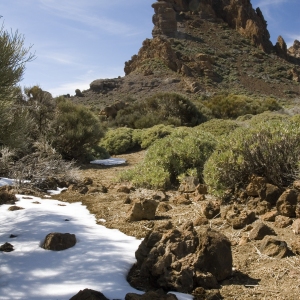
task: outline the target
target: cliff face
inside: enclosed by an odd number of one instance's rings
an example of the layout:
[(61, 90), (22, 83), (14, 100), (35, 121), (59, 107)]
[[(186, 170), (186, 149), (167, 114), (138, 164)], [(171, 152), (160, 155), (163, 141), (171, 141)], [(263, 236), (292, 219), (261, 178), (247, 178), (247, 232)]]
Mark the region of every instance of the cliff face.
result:
[(164, 34), (168, 36), (175, 36), (177, 29), (174, 20), (175, 13), (191, 11), (196, 14), (199, 14), (199, 20), (203, 16), (208, 16), (211, 18), (219, 18), (226, 22), (230, 27), (236, 30), (241, 34), (250, 39), (254, 45), (268, 53), (272, 50), (273, 46), (270, 40), (270, 36), (267, 28), (267, 24), (260, 9), (258, 8), (254, 10), (250, 1), (251, 0), (166, 0), (164, 1), (160, 0), (152, 5), (155, 10), (155, 14), (153, 18), (154, 27), (153, 36), (157, 36), (159, 34)]

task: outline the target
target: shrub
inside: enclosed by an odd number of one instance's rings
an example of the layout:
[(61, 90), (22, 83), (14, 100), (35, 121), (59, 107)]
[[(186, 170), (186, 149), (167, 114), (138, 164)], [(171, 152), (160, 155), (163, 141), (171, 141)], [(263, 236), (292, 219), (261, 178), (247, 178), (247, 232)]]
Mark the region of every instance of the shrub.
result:
[(138, 101), (129, 105), (125, 108), (119, 111), (114, 122), (119, 126), (127, 126), (131, 128), (136, 128), (140, 129), (153, 127), (155, 125), (160, 124), (180, 126), (195, 126), (206, 120), (203, 114), (199, 112), (195, 105), (182, 95), (171, 93), (159, 93), (142, 101)]
[(257, 114), (247, 121), (251, 126), (260, 123), (274, 121), (279, 121), (277, 122), (283, 121), (289, 118), (289, 116), (287, 115), (274, 112), (267, 111), (260, 114)]
[(168, 126), (164, 125), (160, 124), (161, 125), (156, 125), (150, 128), (145, 129), (141, 130), (134, 130), (134, 132), (137, 131), (139, 132), (134, 134), (135, 138), (138, 142), (142, 149), (148, 148), (151, 144), (153, 144), (156, 140), (161, 139), (171, 134), (174, 130), (174, 126), (166, 125)]
[(216, 137), (221, 136), (225, 134), (229, 134), (235, 130), (237, 128), (241, 126), (238, 122), (231, 120), (215, 119), (213, 119), (201, 124), (196, 127), (200, 130), (203, 130), (210, 133)]
[(63, 158), (70, 159), (77, 159), (82, 160), (92, 149), (98, 145), (100, 138), (104, 135), (101, 124), (97, 117), (89, 109), (82, 105), (77, 105), (60, 96), (57, 100), (56, 114), (51, 127), (52, 129), (50, 136), (54, 147), (58, 152), (62, 154)]
[(187, 128), (185, 130), (181, 128), (181, 129), (162, 139), (158, 140), (153, 144), (149, 148), (144, 161), (133, 169), (122, 173), (120, 177), (121, 180), (131, 181), (134, 185), (152, 188), (166, 188), (173, 184), (178, 184), (178, 177), (182, 177), (183, 174), (187, 174), (191, 169), (195, 169), (198, 177), (202, 180), (202, 171), (205, 162), (215, 148), (216, 142), (211, 134)]
[(269, 182), (281, 187), (286, 186), (293, 180), (298, 169), (300, 145), (300, 131), (299, 124), (287, 121), (271, 122), (261, 123), (252, 128), (239, 128), (230, 135), (223, 138), (220, 142), (217, 148), (205, 164), (204, 171), (204, 180), (215, 193), (221, 193), (227, 189), (232, 189), (238, 186), (245, 186), (252, 174), (260, 176), (266, 177)]
[(214, 117), (218, 118), (227, 119), (235, 119), (240, 116), (248, 114), (258, 114), (268, 110), (272, 111), (279, 110), (281, 107), (275, 99), (271, 98), (261, 99), (259, 100), (250, 98), (244, 95), (237, 95), (226, 93), (223, 94), (215, 95), (205, 100), (203, 103), (206, 106), (210, 109)]
[(122, 128), (112, 129), (108, 130), (103, 138), (100, 143), (100, 146), (104, 147), (110, 154), (120, 154), (125, 152), (133, 148), (136, 144), (133, 140), (132, 136), (133, 132), (133, 129), (129, 128), (121, 127)]

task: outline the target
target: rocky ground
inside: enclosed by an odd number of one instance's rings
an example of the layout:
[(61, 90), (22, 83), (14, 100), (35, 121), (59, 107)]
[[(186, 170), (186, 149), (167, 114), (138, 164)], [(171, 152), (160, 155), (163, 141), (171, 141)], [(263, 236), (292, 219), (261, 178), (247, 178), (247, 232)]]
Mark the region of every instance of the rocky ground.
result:
[[(299, 251), (299, 237), (293, 232), (298, 229), (292, 223), (296, 219), (282, 216), (276, 217), (276, 207), (269, 205), (255, 197), (250, 198), (246, 201), (241, 200), (232, 205), (205, 193), (205, 187), (201, 187), (193, 191), (188, 192), (190, 185), (186, 184), (181, 191), (176, 190), (168, 191), (153, 191), (142, 189), (135, 189), (129, 185), (116, 183), (115, 179), (120, 171), (131, 168), (144, 158), (145, 151), (119, 156), (127, 160), (127, 165), (109, 167), (96, 165), (86, 165), (82, 167), (81, 173), (82, 177), (90, 178), (83, 187), (71, 187), (65, 192), (54, 198), (70, 202), (81, 201), (96, 217), (98, 224), (104, 225), (109, 228), (116, 228), (127, 234), (143, 239), (151, 230), (166, 226), (171, 222), (174, 228), (179, 228), (187, 222), (192, 221), (195, 228), (210, 228), (222, 233), (230, 240), (233, 259), (233, 271), (231, 276), (219, 283), (220, 294), (226, 299), (299, 299), (300, 285), (300, 266)], [(155, 215), (151, 220), (139, 220), (131, 213), (135, 202), (144, 203), (147, 199), (156, 201), (158, 205)], [(265, 235), (273, 235), (279, 242), (266, 243), (266, 238), (262, 240)]]

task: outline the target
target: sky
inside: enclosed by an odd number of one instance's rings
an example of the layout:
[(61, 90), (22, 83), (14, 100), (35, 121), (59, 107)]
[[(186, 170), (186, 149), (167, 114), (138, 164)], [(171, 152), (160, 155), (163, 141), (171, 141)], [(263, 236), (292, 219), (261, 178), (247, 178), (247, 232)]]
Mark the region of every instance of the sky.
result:
[[(67, 203), (49, 199), (17, 195), (19, 201), (15, 204), (25, 209), (14, 211), (7, 210), (12, 205), (0, 205), (0, 245), (9, 242), (15, 247), (13, 252), (0, 252), (0, 300), (65, 300), (69, 299), (83, 289), (88, 288), (102, 292), (109, 299), (124, 299), (127, 293), (143, 293), (132, 288), (126, 280), (127, 273), (136, 260), (134, 254), (141, 241), (126, 235), (115, 229), (109, 229), (97, 224), (95, 219), (81, 203)], [(75, 234), (77, 241), (75, 246), (63, 251), (54, 251), (46, 250), (40, 247), (47, 234), (52, 232), (70, 233)], [(193, 300), (191, 295), (176, 293), (179, 300)], [(12, 233), (16, 238), (8, 238)]]
[[(74, 95), (76, 89), (85, 90), (93, 80), (103, 78), (113, 78), (124, 75), (124, 63), (137, 53), (143, 42), (146, 38), (151, 38), (153, 9), (151, 5), (155, 0), (40, 0), (1, 0), (0, 5), (0, 11), (5, 28), (14, 32), (18, 30), (20, 34), (24, 35), (26, 47), (32, 46), (31, 50), (35, 53), (36, 59), (26, 65), (26, 71), (20, 85), (27, 87), (37, 85), (50, 92), (55, 96), (68, 93)], [(253, 8), (260, 7), (267, 21), (273, 44), (275, 44), (278, 36), (282, 35), (288, 45), (292, 45), (295, 39), (300, 40), (300, 0), (252, 0)]]

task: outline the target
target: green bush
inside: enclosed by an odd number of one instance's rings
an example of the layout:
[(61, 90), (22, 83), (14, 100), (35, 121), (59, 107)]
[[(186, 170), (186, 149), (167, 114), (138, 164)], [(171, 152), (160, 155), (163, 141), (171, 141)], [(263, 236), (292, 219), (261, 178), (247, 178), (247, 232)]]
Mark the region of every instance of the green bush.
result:
[(145, 129), (141, 130), (134, 130), (134, 132), (137, 131), (139, 132), (133, 135), (137, 136), (135, 138), (138, 142), (142, 149), (148, 148), (151, 144), (153, 144), (156, 140), (161, 139), (171, 134), (174, 130), (174, 126), (166, 125), (168, 126), (164, 125), (160, 124), (161, 125), (156, 125), (150, 128)]
[(267, 111), (260, 114), (257, 114), (247, 121), (251, 126), (260, 123), (272, 121), (279, 121), (277, 122), (283, 121), (289, 118), (289, 116), (287, 115), (274, 112)]
[(94, 148), (98, 146), (100, 138), (104, 135), (100, 121), (89, 109), (82, 105), (78, 105), (60, 96), (57, 100), (57, 104), (55, 116), (51, 126), (52, 131), (49, 137), (52, 142), (53, 147), (66, 159), (85, 159)]
[(100, 146), (104, 147), (110, 154), (120, 154), (125, 152), (131, 149), (136, 146), (136, 143), (134, 142), (132, 137), (133, 133), (133, 129), (129, 128), (122, 127), (115, 129), (111, 129), (107, 131), (104, 137), (100, 142)]
[(181, 126), (194, 126), (200, 124), (206, 120), (205, 116), (201, 113), (199, 111), (193, 103), (183, 96), (175, 93), (159, 93), (142, 101), (137, 101), (129, 105), (125, 108), (119, 111), (116, 117), (115, 122), (117, 126), (125, 126), (138, 129), (154, 127), (153, 126), (159, 124)]
[(241, 127), (240, 123), (237, 122), (232, 120), (214, 119), (213, 119), (201, 124), (196, 127), (200, 130), (203, 130), (210, 133), (216, 137), (221, 136), (225, 134), (229, 134), (239, 127)]
[(248, 97), (244, 95), (237, 95), (226, 93), (222, 93), (224, 94), (215, 95), (207, 99), (202, 103), (211, 110), (213, 116), (217, 118), (228, 119), (235, 119), (240, 116), (248, 114), (256, 115), (265, 111), (272, 111), (279, 110), (281, 107), (277, 101), (273, 98), (259, 99), (253, 99)]
[(244, 187), (248, 182), (250, 176), (253, 174), (260, 176), (266, 177), (269, 182), (281, 187), (289, 185), (294, 178), (298, 170), (300, 145), (300, 129), (299, 124), (287, 121), (275, 122), (272, 121), (258, 124), (251, 128), (238, 128), (230, 135), (222, 138), (216, 149), (206, 163), (204, 169), (204, 179), (214, 193), (221, 193), (228, 189), (232, 189), (238, 186)]
[(120, 180), (127, 181), (131, 181), (134, 185), (152, 188), (166, 188), (178, 183), (178, 178), (183, 176), (183, 174), (188, 174), (193, 168), (200, 180), (201, 180), (203, 167), (205, 162), (213, 151), (217, 143), (211, 134), (197, 130), (186, 128), (180, 128), (180, 130), (176, 130), (170, 135), (157, 141), (149, 147), (144, 161), (133, 169), (125, 172), (120, 175)]

